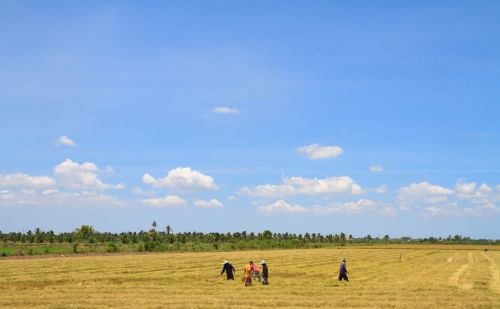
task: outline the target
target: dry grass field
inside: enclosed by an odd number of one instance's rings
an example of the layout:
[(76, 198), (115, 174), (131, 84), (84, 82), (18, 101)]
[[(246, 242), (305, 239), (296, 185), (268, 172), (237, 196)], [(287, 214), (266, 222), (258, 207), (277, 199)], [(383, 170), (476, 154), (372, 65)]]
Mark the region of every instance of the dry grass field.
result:
[[(335, 307), (378, 308), (439, 308), (464, 307), (500, 308), (499, 251), (485, 251), (467, 249), (415, 248), (382, 249), (378, 248), (347, 248), (337, 249), (317, 249), (200, 253), (180, 253), (40, 258), (30, 259), (0, 259), (0, 307), (7, 308), (329, 308)], [(251, 258), (259, 262), (263, 257), (268, 261), (270, 276), (270, 286), (262, 286), (258, 284), (245, 288), (240, 280), (244, 263)], [(220, 276), (221, 260), (228, 258), (237, 268), (236, 281), (226, 281), (224, 276)], [(339, 283), (336, 278), (339, 263), (343, 256), (347, 258), (351, 281), (347, 283)]]

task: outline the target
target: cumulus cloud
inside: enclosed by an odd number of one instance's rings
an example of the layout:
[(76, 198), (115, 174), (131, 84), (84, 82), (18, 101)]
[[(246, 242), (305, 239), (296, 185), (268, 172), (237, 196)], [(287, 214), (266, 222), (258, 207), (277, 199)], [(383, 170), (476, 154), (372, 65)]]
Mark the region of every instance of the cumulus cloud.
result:
[(134, 187), (131, 191), (131, 193), (135, 195), (150, 196), (154, 196), (155, 194), (155, 192), (154, 191), (144, 190), (143, 189), (138, 187)]
[(224, 206), (219, 200), (215, 199), (210, 199), (212, 200), (196, 200), (194, 203), (195, 206), (202, 208), (223, 208)]
[(447, 203), (449, 196), (455, 192), (453, 190), (443, 187), (437, 185), (433, 185), (427, 182), (421, 182), (419, 183), (413, 183), (408, 186), (400, 188), (399, 193), (397, 198), (399, 203), (402, 210), (409, 210), (414, 207), (419, 207), (431, 204)]
[(98, 178), (98, 173), (102, 172), (97, 166), (97, 165), (91, 162), (85, 162), (80, 164), (69, 159), (67, 159), (56, 166), (53, 171), (60, 185), (67, 188), (72, 189), (98, 190), (119, 189), (124, 189), (125, 185), (121, 183), (117, 184), (106, 184)]
[(460, 181), (458, 181), (455, 187), (456, 194), (458, 199), (465, 200), (477, 205), (482, 205), (493, 204), (500, 201), (500, 192), (496, 192), (491, 187), (484, 183), (479, 186), (473, 182), (468, 183)]
[(322, 179), (298, 177), (284, 178), (283, 177), (282, 184), (277, 185), (269, 184), (259, 185), (254, 188), (245, 187), (239, 191), (240, 193), (246, 195), (266, 197), (278, 197), (294, 195), (311, 195), (334, 194), (356, 195), (364, 193), (361, 186), (354, 182), (354, 180), (347, 176), (342, 176), (340, 177), (330, 177)]
[(127, 202), (118, 198), (109, 195), (103, 194), (93, 191), (71, 192), (63, 192), (56, 189), (49, 189), (41, 191), (23, 189), (16, 191), (10, 191), (0, 194), (0, 205), (8, 207), (11, 206), (60, 206), (69, 207), (76, 206), (80, 207), (99, 206), (119, 206), (126, 205)]
[(306, 213), (314, 215), (325, 215), (334, 213), (341, 214), (362, 214), (376, 210), (377, 205), (374, 201), (366, 199), (344, 203), (337, 203), (329, 205), (316, 205), (311, 207), (307, 207), (295, 204), (291, 204), (281, 199), (272, 204), (257, 207), (259, 211), (269, 215), (276, 213)]
[(383, 167), (379, 165), (374, 165), (376, 166), (371, 166), (369, 170), (370, 170), (370, 172), (376, 173), (380, 173), (384, 171)]
[(61, 192), (57, 189), (46, 189), (48, 190), (44, 190), (40, 193), (43, 195), (47, 195)]
[(366, 212), (373, 211), (377, 205), (374, 201), (367, 199), (361, 199), (357, 201), (353, 201), (342, 204), (335, 204), (328, 206), (317, 206), (312, 210), (318, 213), (340, 213), (357, 214), (361, 214)]
[(307, 146), (299, 147), (296, 151), (300, 153), (305, 153), (310, 160), (333, 158), (337, 157), (343, 153), (343, 149), (338, 146), (323, 146), (316, 144), (312, 144)]
[(425, 207), (420, 214), (424, 216), (434, 217), (441, 216), (461, 216), (467, 213), (473, 214), (470, 212), (475, 210), (468, 208), (463, 208), (459, 206), (457, 202), (444, 202), (433, 206)]
[(15, 173), (13, 174), (0, 174), (0, 187), (41, 187), (54, 186), (56, 183), (55, 179), (47, 176), (30, 176), (25, 174), (19, 173)]
[(72, 139), (65, 135), (63, 135), (57, 140), (57, 144), (58, 146), (62, 145), (74, 147), (76, 146), (76, 144)]
[(211, 176), (202, 173), (198, 171), (192, 169), (188, 167), (177, 167), (177, 168), (170, 170), (167, 175), (163, 178), (157, 179), (149, 174), (148, 173), (144, 174), (142, 178), (143, 182), (150, 185), (154, 187), (170, 187), (175, 189), (190, 190), (206, 189), (210, 190), (214, 190), (219, 189), (219, 187)]
[(290, 204), (283, 200), (279, 200), (274, 203), (269, 205), (264, 206), (260, 206), (258, 207), (258, 211), (262, 212), (269, 215), (269, 214), (278, 213), (303, 213), (308, 212), (308, 209), (302, 206), (298, 205), (294, 205)]
[(388, 206), (381, 208), (380, 213), (386, 216), (395, 216), (396, 214), (396, 208)]
[(167, 195), (167, 196), (159, 198), (154, 198), (141, 200), (142, 204), (150, 206), (161, 207), (183, 206), (188, 205), (187, 201), (183, 199), (178, 196), (172, 195)]
[(376, 193), (383, 194), (387, 193), (387, 187), (384, 185), (381, 186), (373, 188), (370, 188), (370, 191)]
[(221, 107), (216, 107), (212, 109), (212, 112), (222, 114), (238, 114), (239, 112), (239, 110), (235, 108), (226, 107), (224, 106), (219, 106)]
[(414, 183), (409, 186), (401, 188), (397, 199), (402, 210), (419, 209), (419, 215), (436, 217), (437, 216), (461, 216), (465, 215), (484, 216), (486, 215), (500, 213), (500, 208), (496, 205), (500, 200), (500, 190), (496, 190), (485, 184), (478, 185), (473, 182), (468, 183), (460, 180), (456, 184), (454, 190), (424, 182), (418, 183)]
[(453, 194), (453, 190), (443, 187), (437, 185), (433, 185), (427, 182), (421, 182), (419, 183), (413, 183), (409, 186), (401, 188), (400, 193), (407, 195), (418, 196), (432, 196), (449, 195)]

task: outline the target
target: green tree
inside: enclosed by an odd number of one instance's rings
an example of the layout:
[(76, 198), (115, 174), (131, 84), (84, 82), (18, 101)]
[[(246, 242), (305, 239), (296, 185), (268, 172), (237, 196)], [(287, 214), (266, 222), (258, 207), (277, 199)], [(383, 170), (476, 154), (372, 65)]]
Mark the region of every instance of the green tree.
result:
[(266, 239), (271, 239), (272, 237), (272, 232), (269, 230), (264, 230), (262, 234), (263, 238)]
[(340, 234), (340, 240), (343, 242), (347, 241), (346, 240), (346, 234), (342, 232)]
[(93, 227), (89, 225), (82, 225), (81, 227), (76, 229), (75, 232), (75, 233), (78, 238), (84, 239), (88, 239), (92, 237), (95, 233), (95, 231)]

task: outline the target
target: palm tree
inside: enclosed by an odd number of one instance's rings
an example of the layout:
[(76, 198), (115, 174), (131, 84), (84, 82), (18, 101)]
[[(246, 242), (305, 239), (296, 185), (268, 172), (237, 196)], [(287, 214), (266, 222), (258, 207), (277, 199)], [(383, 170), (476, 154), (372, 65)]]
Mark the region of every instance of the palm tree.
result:
[(75, 232), (76, 236), (83, 239), (89, 239), (95, 232), (94, 228), (92, 226), (88, 225), (82, 225), (81, 227), (76, 229)]
[(344, 242), (346, 241), (346, 237), (345, 233), (341, 232), (340, 237), (341, 241)]
[(171, 226), (169, 225), (166, 226), (166, 231), (169, 236), (170, 232), (172, 232)]

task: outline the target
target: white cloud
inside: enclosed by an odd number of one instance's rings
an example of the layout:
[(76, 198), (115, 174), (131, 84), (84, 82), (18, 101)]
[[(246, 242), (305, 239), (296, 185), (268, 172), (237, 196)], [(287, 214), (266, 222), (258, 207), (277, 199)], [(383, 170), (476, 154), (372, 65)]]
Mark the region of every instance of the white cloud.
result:
[(373, 210), (376, 205), (375, 201), (365, 199), (361, 199), (356, 202), (351, 202), (344, 204), (342, 208), (340, 208), (344, 210), (347, 212), (358, 213), (362, 213), (368, 210)]
[(134, 187), (131, 191), (131, 193), (135, 195), (150, 196), (154, 196), (155, 194), (155, 192), (153, 191), (143, 190), (143, 189), (138, 187)]
[(500, 215), (500, 208), (494, 204), (479, 205), (475, 205), (471, 207), (462, 207), (456, 202), (450, 202), (448, 203), (442, 204), (425, 208), (420, 214), (424, 216), (435, 217), (466, 216), (464, 215), (480, 217), (495, 215)]
[(388, 206), (387, 207), (383, 207), (380, 211), (383, 215), (388, 216), (395, 216), (396, 214), (396, 208)]
[(426, 196), (430, 196), (449, 195), (453, 194), (453, 190), (443, 187), (437, 185), (433, 185), (427, 182), (421, 182), (419, 183), (413, 183), (409, 186), (401, 188), (400, 192), (407, 195), (420, 196), (424, 195)]
[(366, 199), (361, 199), (357, 201), (353, 201), (342, 204), (335, 204), (327, 206), (315, 206), (312, 211), (319, 214), (335, 213), (356, 214), (363, 214), (363, 213), (375, 210), (377, 205), (374, 201)]
[(448, 203), (448, 197), (454, 193), (453, 190), (443, 187), (431, 184), (427, 182), (421, 182), (419, 183), (413, 183), (409, 186), (400, 188), (398, 197), (397, 198), (399, 203), (402, 210), (409, 210), (415, 207), (420, 207), (432, 204)]
[(259, 185), (254, 188), (244, 187), (240, 192), (241, 194), (254, 196), (269, 197), (278, 197), (294, 195), (311, 195), (334, 194), (349, 194), (356, 195), (364, 193), (361, 186), (354, 182), (354, 180), (347, 176), (343, 176), (339, 177), (330, 177), (322, 179), (313, 178), (315, 179), (299, 177), (283, 178), (282, 184), (276, 185), (269, 184)]
[(299, 147), (296, 151), (300, 153), (305, 153), (310, 160), (333, 158), (337, 157), (343, 153), (343, 149), (338, 146), (323, 146), (316, 144), (312, 144), (307, 146)]
[(262, 212), (269, 215), (275, 213), (306, 213), (316, 215), (325, 215), (334, 213), (343, 214), (362, 214), (376, 210), (377, 205), (374, 201), (365, 199), (359, 199), (361, 200), (344, 203), (343, 204), (339, 203), (325, 206), (317, 205), (310, 207), (306, 207), (294, 204), (290, 204), (283, 200), (279, 200), (272, 204), (258, 207), (258, 211)]
[(100, 206), (122, 206), (127, 204), (127, 202), (112, 196), (98, 193), (94, 191), (70, 192), (62, 192), (56, 189), (48, 189), (41, 192), (33, 190), (25, 190), (13, 191), (8, 192), (5, 194), (0, 194), (0, 205), (8, 207), (13, 206), (56, 206), (71, 207), (75, 206), (79, 207)]
[(475, 182), (467, 183), (460, 180), (456, 182), (455, 190), (435, 185), (430, 184), (426, 182), (414, 183), (409, 186), (400, 189), (398, 197), (398, 201), (402, 210), (410, 210), (414, 208), (421, 208), (420, 214), (424, 216), (460, 216), (467, 215), (482, 216), (494, 213), (500, 213), (500, 208), (496, 205), (500, 200), (500, 194), (486, 184), (478, 186)]
[(239, 110), (235, 108), (226, 107), (224, 106), (220, 106), (222, 107), (217, 107), (213, 108), (212, 112), (216, 113), (227, 114), (238, 114), (239, 112)]
[(212, 199), (210, 200), (196, 200), (194, 203), (195, 206), (203, 208), (223, 208), (224, 206), (221, 202), (216, 199)]
[(30, 176), (25, 174), (19, 173), (12, 174), (0, 174), (0, 187), (43, 187), (52, 186), (56, 184), (55, 180), (53, 178), (46, 176)]
[(91, 162), (85, 162), (80, 164), (69, 159), (67, 159), (54, 168), (54, 173), (60, 185), (66, 188), (74, 189), (95, 190), (122, 189), (126, 188), (124, 184), (107, 184), (98, 179), (97, 174), (101, 172), (97, 165)]
[(466, 209), (459, 207), (458, 203), (454, 202), (444, 202), (446, 203), (441, 203), (437, 205), (426, 207), (423, 210), (420, 214), (424, 216), (436, 217), (439, 216), (460, 216), (468, 212), (466, 211), (470, 211), (473, 209)]
[(188, 204), (185, 200), (177, 196), (173, 195), (167, 195), (167, 196), (160, 198), (154, 198), (141, 200), (141, 202), (145, 205), (159, 207), (184, 206)]
[(381, 186), (373, 188), (370, 188), (370, 191), (381, 194), (383, 194), (387, 193), (387, 187), (384, 185)]
[(490, 203), (491, 204), (487, 204), (481, 207), (480, 206), (480, 210), (490, 211), (498, 213), (500, 213), (500, 207), (499, 207), (494, 204)]
[(262, 212), (269, 215), (275, 213), (303, 213), (308, 212), (308, 209), (302, 206), (298, 205), (294, 205), (290, 204), (283, 200), (279, 200), (274, 203), (266, 206), (260, 206), (258, 207), (258, 211)]
[(41, 192), (42, 195), (47, 195), (56, 193), (60, 193), (61, 192), (57, 189), (48, 189)]
[(57, 144), (58, 146), (63, 145), (74, 147), (77, 146), (75, 142), (67, 136), (66, 135), (62, 135), (57, 141)]
[(376, 166), (371, 166), (369, 170), (370, 170), (370, 172), (376, 173), (380, 173), (384, 171), (383, 167), (379, 165), (374, 165)]
[(144, 183), (148, 184), (154, 187), (169, 187), (177, 189), (188, 190), (207, 189), (214, 190), (219, 189), (219, 187), (211, 176), (203, 174), (200, 172), (192, 169), (188, 167), (184, 168), (178, 167), (169, 171), (167, 176), (161, 179), (157, 179), (147, 173), (143, 175), (142, 179)]
[(481, 184), (478, 188), (475, 182), (467, 183), (463, 182), (459, 180), (456, 185), (455, 189), (456, 193), (458, 199), (468, 201), (474, 204), (478, 205), (482, 205), (493, 204), (500, 201), (500, 194), (486, 184)]

